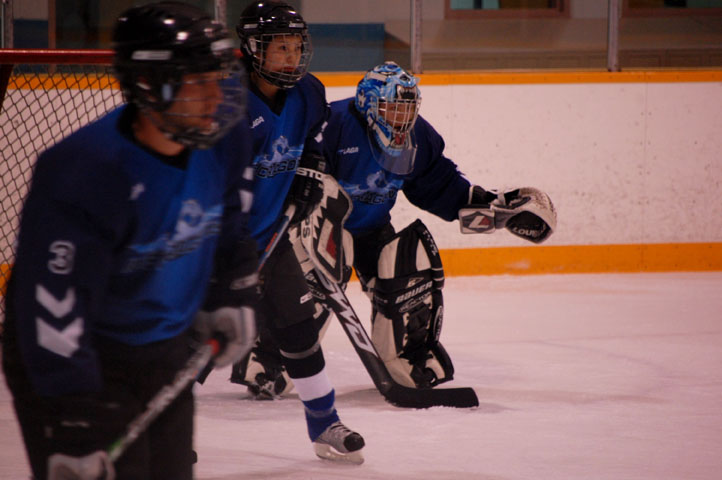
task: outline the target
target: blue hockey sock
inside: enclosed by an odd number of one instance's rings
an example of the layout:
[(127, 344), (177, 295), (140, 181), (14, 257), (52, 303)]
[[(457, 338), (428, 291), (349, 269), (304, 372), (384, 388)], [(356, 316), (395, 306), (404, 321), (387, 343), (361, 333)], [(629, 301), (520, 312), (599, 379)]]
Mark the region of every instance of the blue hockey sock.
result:
[(312, 442), (316, 440), (332, 423), (340, 421), (334, 405), (335, 397), (333, 388), (330, 392), (322, 397), (307, 401), (303, 401), (305, 408), (305, 414), (308, 428), (309, 436)]

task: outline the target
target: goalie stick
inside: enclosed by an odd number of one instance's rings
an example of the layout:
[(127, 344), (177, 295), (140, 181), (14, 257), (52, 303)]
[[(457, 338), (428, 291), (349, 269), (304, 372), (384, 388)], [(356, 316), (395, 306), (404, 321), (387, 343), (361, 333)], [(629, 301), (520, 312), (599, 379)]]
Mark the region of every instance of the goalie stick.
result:
[[(326, 175), (324, 182), (324, 196), (319, 207), (314, 213), (319, 212), (322, 221), (312, 215), (304, 221), (301, 236), (301, 248), (307, 255), (318, 278), (319, 285), (311, 289), (314, 296), (334, 312), (377, 388), (388, 402), (397, 406), (408, 408), (426, 408), (434, 406), (446, 406), (462, 408), (474, 407), (479, 405), (476, 393), (470, 388), (434, 389), (416, 389), (402, 385), (394, 380), (368, 335), (337, 280), (343, 277), (344, 263), (350, 262), (343, 247), (343, 234), (342, 225), (348, 217), (352, 207), (351, 199), (332, 177)], [(314, 242), (314, 233), (320, 237)]]
[(271, 238), (271, 239), (266, 247), (259, 260), (258, 272), (260, 272), (268, 259), (276, 247), (286, 231), (287, 231), (296, 209), (296, 205), (291, 203), (287, 208), (281, 223)]
[(417, 389), (404, 386), (398, 383), (393, 379), (350, 303), (345, 293), (338, 284), (327, 279), (321, 272), (317, 270), (318, 276), (325, 291), (325, 301), (337, 317), (378, 390), (388, 402), (396, 406), (406, 408), (429, 408), (435, 406), (445, 406), (459, 408), (468, 408), (480, 406), (474, 389), (467, 387), (439, 389)]
[(318, 292), (325, 298), (321, 299), (335, 314), (378, 390), (388, 402), (396, 406), (406, 408), (427, 408), (435, 406), (446, 406), (460, 408), (478, 407), (479, 403), (475, 391), (469, 387), (441, 389), (415, 389), (400, 384), (393, 379), (349, 301), (345, 293), (339, 284), (329, 279), (314, 260), (315, 255), (309, 255), (322, 288), (324, 292)]

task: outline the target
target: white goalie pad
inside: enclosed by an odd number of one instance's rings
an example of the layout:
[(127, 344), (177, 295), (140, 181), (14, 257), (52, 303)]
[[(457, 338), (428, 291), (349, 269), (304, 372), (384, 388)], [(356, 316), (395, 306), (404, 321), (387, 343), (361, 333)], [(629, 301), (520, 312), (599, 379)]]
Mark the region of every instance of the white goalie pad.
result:
[(340, 284), (344, 278), (344, 267), (353, 265), (353, 240), (351, 234), (342, 227), (352, 210), (352, 202), (349, 196), (331, 175), (323, 175), (324, 192), (322, 200), (314, 211), (301, 223), (299, 232), (301, 243), (315, 266), (320, 269), (331, 280)]
[(397, 234), (382, 247), (378, 262), (378, 274), (373, 286), (372, 341), (389, 372), (397, 383), (412, 388), (430, 388), (453, 378), (453, 365), (439, 341), (443, 318), (443, 304), (442, 289), (444, 281), (443, 268), (437, 247), (429, 231), (421, 221), (417, 220)]

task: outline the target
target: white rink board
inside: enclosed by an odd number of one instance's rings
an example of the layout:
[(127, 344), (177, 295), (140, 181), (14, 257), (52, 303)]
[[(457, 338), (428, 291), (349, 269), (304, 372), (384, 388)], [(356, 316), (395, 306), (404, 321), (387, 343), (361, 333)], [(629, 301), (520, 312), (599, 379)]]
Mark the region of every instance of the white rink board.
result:
[[(486, 188), (508, 188), (529, 185), (545, 190), (556, 204), (559, 216), (557, 231), (545, 245), (632, 244), (722, 242), (722, 136), (718, 133), (722, 120), (722, 82), (660, 83), (602, 83), (422, 86), (422, 114), (446, 140), (446, 153), (472, 181)], [(529, 246), (524, 241), (506, 233), (486, 236), (459, 235), (457, 223), (449, 224), (410, 205), (401, 194), (392, 219), (398, 229), (419, 216), (429, 226), (441, 248), (463, 248), (493, 246)], [(51, 122), (42, 124), (39, 132), (0, 139), (0, 144), (11, 142), (17, 147), (69, 131)], [(59, 109), (57, 101), (67, 104), (72, 101), (78, 111), (87, 103), (75, 89), (71, 99), (65, 96), (35, 113), (40, 119)], [(3, 200), (3, 224), (14, 224), (13, 211), (18, 198), (6, 196)], [(328, 87), (329, 102), (353, 95), (356, 87)], [(9, 92), (0, 120), (6, 123), (9, 104), (22, 101)], [(6, 164), (2, 171), (4, 183), (7, 175), (17, 179), (19, 168)], [(2, 235), (0, 250), (7, 249), (13, 240)], [(109, 89), (88, 92), (108, 99)]]
[[(421, 113), (445, 139), (447, 156), (456, 162), (470, 180), (486, 188), (509, 188), (528, 185), (538, 187), (549, 194), (558, 209), (558, 229), (545, 245), (563, 245), (722, 242), (722, 134), (722, 82), (481, 85), (424, 86), (420, 84), (423, 101)], [(441, 248), (462, 248), (492, 246), (529, 246), (527, 242), (506, 233), (484, 236), (458, 234), (457, 223), (449, 224), (412, 206), (401, 195), (393, 216), (395, 226), (403, 227), (418, 216), (429, 226)], [(354, 88), (333, 87), (327, 89), (327, 97), (332, 101), (354, 94)]]

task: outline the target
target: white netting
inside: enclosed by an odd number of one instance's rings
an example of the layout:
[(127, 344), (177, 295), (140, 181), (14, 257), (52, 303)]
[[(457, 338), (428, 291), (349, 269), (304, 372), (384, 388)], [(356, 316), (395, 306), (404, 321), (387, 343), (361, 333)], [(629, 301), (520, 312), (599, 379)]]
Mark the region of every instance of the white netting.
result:
[[(38, 154), (79, 128), (100, 116), (122, 102), (122, 95), (113, 80), (110, 67), (105, 65), (79, 64), (65, 64), (60, 57), (58, 63), (37, 65), (19, 64), (13, 66), (0, 111), (0, 202), (0, 291), (3, 295), (13, 261), (19, 216)], [(0, 323), (4, 318), (4, 304), (0, 304)]]

